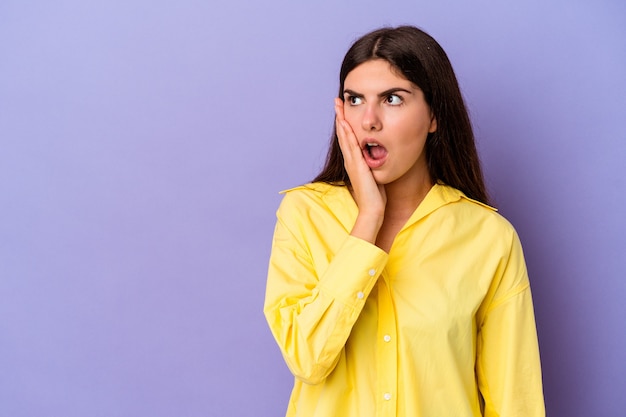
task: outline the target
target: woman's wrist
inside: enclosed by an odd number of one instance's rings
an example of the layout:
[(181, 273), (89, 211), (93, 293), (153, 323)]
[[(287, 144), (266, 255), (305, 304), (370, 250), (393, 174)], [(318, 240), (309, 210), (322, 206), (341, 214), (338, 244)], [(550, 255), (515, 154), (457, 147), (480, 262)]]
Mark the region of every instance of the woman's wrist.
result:
[(368, 213), (360, 213), (357, 217), (356, 221), (350, 234), (355, 237), (365, 240), (373, 244), (375, 244), (378, 233), (382, 225), (384, 217), (384, 214)]

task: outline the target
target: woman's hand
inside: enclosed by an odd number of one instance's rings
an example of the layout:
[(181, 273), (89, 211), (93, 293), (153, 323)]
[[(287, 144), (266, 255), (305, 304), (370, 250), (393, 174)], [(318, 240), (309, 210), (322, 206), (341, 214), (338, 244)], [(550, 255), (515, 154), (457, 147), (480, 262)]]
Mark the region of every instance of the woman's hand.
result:
[(386, 197), (384, 185), (377, 184), (371, 170), (365, 162), (359, 142), (352, 128), (345, 119), (343, 110), (344, 102), (337, 97), (335, 101), (336, 123), (336, 130), (340, 147), (343, 154), (345, 168), (351, 181), (353, 197), (359, 209), (359, 213), (351, 234), (374, 244), (383, 222), (386, 202)]

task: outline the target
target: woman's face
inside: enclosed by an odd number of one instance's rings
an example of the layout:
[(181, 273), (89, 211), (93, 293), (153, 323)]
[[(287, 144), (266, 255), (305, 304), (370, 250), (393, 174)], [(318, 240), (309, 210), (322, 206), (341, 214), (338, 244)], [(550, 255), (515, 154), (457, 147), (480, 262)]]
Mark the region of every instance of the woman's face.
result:
[(363, 151), (363, 155), (378, 184), (390, 184), (399, 180), (413, 184), (426, 181), (430, 182), (424, 148), (428, 133), (436, 130), (437, 124), (420, 88), (399, 74), (387, 61), (378, 59), (369, 61), (359, 65), (348, 74), (344, 82), (344, 117), (352, 128)]

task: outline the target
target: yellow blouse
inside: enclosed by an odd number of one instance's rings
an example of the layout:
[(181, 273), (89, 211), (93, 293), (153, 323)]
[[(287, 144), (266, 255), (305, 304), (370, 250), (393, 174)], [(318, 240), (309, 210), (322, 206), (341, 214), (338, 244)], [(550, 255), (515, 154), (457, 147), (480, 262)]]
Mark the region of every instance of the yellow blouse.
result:
[(269, 269), (264, 310), (270, 328), (295, 379), (287, 416), (350, 417), (386, 416), (417, 417), (513, 416), (532, 417), (545, 416), (539, 354), (529, 281), (518, 236), (512, 226), (492, 208), (469, 199), (456, 189), (443, 185), (435, 185), (398, 234), (388, 254), (374, 245), (349, 235), (358, 213), (356, 205), (346, 187), (314, 183), (286, 191), (278, 212)]

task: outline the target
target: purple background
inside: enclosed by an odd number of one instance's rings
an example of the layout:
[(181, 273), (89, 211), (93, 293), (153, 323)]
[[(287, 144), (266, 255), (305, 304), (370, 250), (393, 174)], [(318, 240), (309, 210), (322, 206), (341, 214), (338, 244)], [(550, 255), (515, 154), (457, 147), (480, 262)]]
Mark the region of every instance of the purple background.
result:
[(384, 24), (410, 23), (424, 28), (441, 42), (453, 62), (474, 121), (490, 190), (502, 213), (516, 226), (524, 244), (533, 287), (544, 372), (548, 417), (626, 416), (626, 182), (626, 4), (622, 1), (518, 1), (505, 6), (497, 2), (342, 1), (286, 2), (121, 1), (50, 1), (2, 0), (0, 10), (0, 417), (81, 416), (281, 416), (284, 412), (292, 381), (262, 317), (266, 267), (279, 191), (309, 180), (322, 163), (332, 122), (332, 105), (340, 60), (355, 37)]

